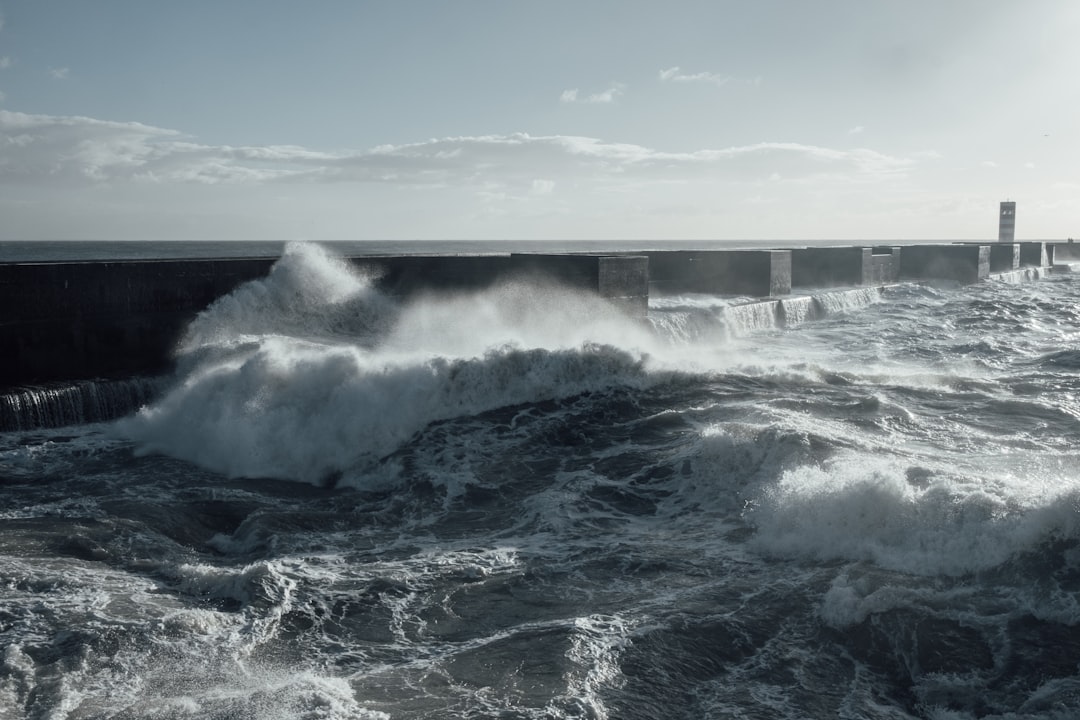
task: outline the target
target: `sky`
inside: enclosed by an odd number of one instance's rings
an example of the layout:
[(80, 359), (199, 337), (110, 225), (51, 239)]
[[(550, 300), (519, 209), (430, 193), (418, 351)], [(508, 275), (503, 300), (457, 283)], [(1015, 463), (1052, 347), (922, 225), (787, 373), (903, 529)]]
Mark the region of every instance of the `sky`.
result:
[(0, 240), (70, 239), (321, 240), (349, 239), (944, 240), (996, 239), (999, 201), (1017, 201), (1017, 239), (1080, 238), (1080, 3), (1070, 0), (763, 0), (732, 2), (724, 0), (544, 0), (335, 0), (291, 1), (0, 0)]

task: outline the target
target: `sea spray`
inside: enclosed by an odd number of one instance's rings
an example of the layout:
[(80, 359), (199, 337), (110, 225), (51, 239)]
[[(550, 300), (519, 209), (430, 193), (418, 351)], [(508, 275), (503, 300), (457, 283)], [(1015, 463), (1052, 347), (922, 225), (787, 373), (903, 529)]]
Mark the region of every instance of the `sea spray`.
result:
[(181, 345), (181, 379), (168, 395), (117, 427), (121, 434), (138, 442), (141, 453), (160, 452), (183, 458), (231, 477), (271, 477), (319, 484), (329, 482), (363, 483), (351, 470), (362, 470), (396, 449), (431, 422), (513, 405), (646, 382), (642, 353), (603, 342), (649, 341), (645, 331), (598, 299), (560, 288), (510, 284), (481, 293), (447, 297), (422, 297), (403, 307), (382, 296), (369, 281), (316, 247), (294, 244), (266, 279), (248, 283), (212, 305), (196, 319)]

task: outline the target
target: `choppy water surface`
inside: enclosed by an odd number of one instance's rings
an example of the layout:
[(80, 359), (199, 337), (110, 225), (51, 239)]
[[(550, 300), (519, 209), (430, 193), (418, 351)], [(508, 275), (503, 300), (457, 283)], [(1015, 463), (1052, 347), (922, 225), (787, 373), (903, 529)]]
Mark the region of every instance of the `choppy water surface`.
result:
[(791, 301), (788, 327), (725, 300), (699, 296), (653, 300), (648, 323), (619, 318), (594, 300), (551, 289), (506, 286), (481, 295), (422, 299), (400, 307), (317, 248), (296, 246), (263, 281), (246, 285), (204, 311), (182, 341), (178, 374), (155, 402), (120, 422), (0, 434), (0, 717), (24, 718), (1074, 718), (1080, 705), (1080, 284), (1068, 274), (1026, 284), (991, 283), (950, 291), (908, 287), (818, 298), (813, 320)]

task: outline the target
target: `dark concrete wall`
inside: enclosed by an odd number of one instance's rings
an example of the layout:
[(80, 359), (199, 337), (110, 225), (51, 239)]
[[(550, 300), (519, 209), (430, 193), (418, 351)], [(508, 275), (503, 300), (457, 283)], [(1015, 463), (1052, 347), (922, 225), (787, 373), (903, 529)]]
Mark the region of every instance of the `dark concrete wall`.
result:
[(1017, 243), (1020, 247), (1020, 263), (1022, 268), (1042, 268), (1049, 267), (1053, 262), (1053, 245), (1048, 249), (1047, 243)]
[(437, 290), (444, 291), (480, 290), (487, 287), (506, 274), (510, 268), (510, 256), (506, 254), (496, 255), (396, 256), (350, 258), (352, 264), (376, 277), (375, 284), (380, 290), (394, 297), (407, 297), (423, 291)]
[(0, 384), (0, 388), (33, 382), (161, 372), (168, 368), (173, 345), (184, 327), (199, 310), (243, 282), (266, 275), (274, 259), (151, 261), (0, 265)]
[(855, 286), (871, 284), (872, 266), (871, 258), (872, 250), (868, 247), (824, 247), (793, 249), (791, 257), (791, 287), (822, 287)]
[(828, 287), (881, 285), (895, 283), (898, 277), (901, 248), (888, 246), (876, 247), (853, 247), (800, 248), (792, 251), (792, 287)]
[(1021, 254), (1020, 243), (1006, 242), (989, 243), (979, 242), (960, 242), (955, 244), (971, 246), (979, 246), (986, 245), (989, 249), (989, 273), (1001, 273), (1013, 271), (1020, 267), (1020, 258)]
[(792, 284), (792, 258), (790, 250), (734, 250), (730, 251), (655, 251), (644, 253), (648, 256), (651, 287), (660, 293), (677, 293), (688, 292), (766, 297), (790, 294)]
[[(170, 369), (173, 347), (186, 326), (203, 309), (244, 282), (265, 277), (277, 258), (24, 264), (0, 264), (0, 389), (41, 382), (164, 373)], [(377, 287), (400, 298), (424, 291), (449, 292), (480, 289), (504, 279), (545, 277), (555, 282), (601, 295), (628, 313), (644, 317), (648, 302), (648, 259), (642, 256), (633, 257), (506, 255), (475, 256), (416, 256), (355, 258), (350, 261), (378, 276)]]
[(1049, 245), (1049, 264), (1056, 262), (1073, 262), (1080, 261), (1080, 243), (1069, 241), (1071, 242), (1054, 243)]
[(987, 278), (990, 272), (990, 249), (988, 245), (919, 245), (903, 247), (900, 257), (900, 280), (935, 280), (955, 282), (962, 284), (971, 284)]
[(990, 273), (1008, 272), (1019, 268), (1020, 256), (1020, 246), (1016, 243), (998, 243), (989, 245), (990, 252), (989, 261), (989, 269)]

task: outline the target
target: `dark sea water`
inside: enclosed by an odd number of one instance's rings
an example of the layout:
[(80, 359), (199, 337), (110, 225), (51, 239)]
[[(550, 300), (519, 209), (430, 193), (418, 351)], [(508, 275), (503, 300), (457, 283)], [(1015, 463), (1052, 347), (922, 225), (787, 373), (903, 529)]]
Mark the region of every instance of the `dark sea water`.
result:
[(647, 322), (622, 318), (596, 300), (553, 288), (506, 286), (478, 294), (397, 304), (316, 246), (292, 246), (266, 279), (243, 286), (203, 311), (180, 342), (178, 369), (137, 413), (113, 422), (0, 433), (0, 718), (937, 718), (1075, 718), (1080, 716), (1080, 277), (1063, 273), (1024, 283), (993, 281), (954, 290), (909, 286), (817, 294), (784, 302), (782, 327), (774, 307), (700, 295), (652, 299)]

